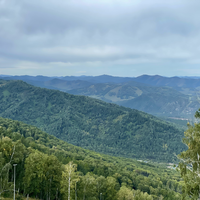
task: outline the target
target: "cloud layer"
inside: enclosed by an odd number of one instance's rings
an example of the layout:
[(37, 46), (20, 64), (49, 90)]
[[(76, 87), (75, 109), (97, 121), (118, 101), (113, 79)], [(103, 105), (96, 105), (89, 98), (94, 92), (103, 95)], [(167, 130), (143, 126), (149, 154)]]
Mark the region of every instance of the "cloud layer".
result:
[(136, 76), (142, 74), (159, 74), (168, 76), (179, 75), (200, 75), (200, 70), (198, 66), (200, 62), (199, 56), (200, 52), (200, 28), (199, 24), (200, 12), (199, 14), (200, 4), (198, 1), (179, 1), (137, 0), (132, 1), (128, 0), (98, 0), (94, 1), (90, 0), (69, 0), (65, 1), (61, 0), (37, 0), (31, 1), (19, 0), (0, 0), (0, 74), (26, 74), (35, 75), (39, 74), (48, 75), (79, 75), (83, 74), (90, 75), (106, 74), (126, 76)]

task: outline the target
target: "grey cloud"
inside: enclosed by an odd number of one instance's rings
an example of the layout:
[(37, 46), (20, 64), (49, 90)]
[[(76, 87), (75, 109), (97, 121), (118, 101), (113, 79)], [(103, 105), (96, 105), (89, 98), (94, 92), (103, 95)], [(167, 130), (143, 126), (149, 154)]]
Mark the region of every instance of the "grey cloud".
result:
[(125, 62), (130, 59), (132, 63), (143, 62), (149, 63), (157, 61), (161, 63), (175, 60), (179, 63), (184, 62), (192, 63), (192, 60), (197, 61), (200, 50), (200, 28), (198, 23), (200, 16), (199, 10), (200, 4), (197, 0), (193, 3), (186, 1), (167, 1), (167, 2), (155, 0), (150, 1), (146, 0), (124, 1), (115, 0), (101, 1), (82, 1), (40, 0), (31, 1), (19, 0), (12, 0), (4, 1), (0, 0), (0, 41), (0, 58), (13, 60), (41, 63), (58, 62), (70, 62), (74, 63), (101, 62), (113, 64)]

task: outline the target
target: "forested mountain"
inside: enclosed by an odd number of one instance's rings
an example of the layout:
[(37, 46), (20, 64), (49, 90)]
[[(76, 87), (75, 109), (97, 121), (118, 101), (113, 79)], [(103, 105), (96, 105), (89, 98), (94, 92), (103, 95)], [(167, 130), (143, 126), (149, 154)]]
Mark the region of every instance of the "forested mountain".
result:
[(167, 86), (176, 89), (176, 90), (181, 92), (184, 94), (199, 96), (200, 82), (200, 78), (196, 78), (178, 77), (165, 77), (157, 75), (153, 76), (145, 75), (141, 75), (143, 76), (136, 77), (134, 80), (138, 82), (154, 86)]
[(199, 90), (200, 79), (194, 79), (174, 77), (170, 78), (158, 76), (152, 76), (144, 75), (136, 78), (124, 77), (114, 77), (106, 75), (100, 76), (82, 76), (78, 77), (72, 76), (59, 77), (29, 76), (22, 76), (2, 77), (3, 79), (12, 80), (22, 80), (32, 85), (44, 88), (60, 90), (71, 94), (84, 95), (99, 99), (108, 102), (139, 110), (145, 112), (158, 116), (192, 119), (196, 110), (200, 107), (200, 103), (199, 99), (200, 95)]
[(54, 90), (44, 89), (32, 86), (22, 81), (2, 81), (0, 83), (0, 116), (17, 120), (36, 126), (40, 128), (48, 133), (53, 135), (72, 144), (96, 151), (112, 155), (136, 158), (148, 159), (167, 162), (177, 160), (173, 153), (178, 154), (186, 148), (182, 143), (183, 131), (178, 129), (166, 122), (162, 121), (151, 115), (131, 109), (104, 102), (99, 100), (83, 96), (77, 96)]
[(79, 88), (86, 87), (92, 85), (92, 83), (86, 81), (80, 80), (72, 80), (74, 81), (63, 80), (56, 78), (45, 82), (44, 83), (43, 87), (46, 88), (52, 89), (50, 88), (52, 88), (67, 92), (67, 91)]
[(169, 86), (175, 88), (185, 87), (186, 88), (195, 88), (200, 86), (200, 78), (190, 78), (172, 77), (165, 77), (157, 75), (152, 76), (148, 75), (141, 75), (143, 76), (136, 77), (134, 80), (138, 82), (144, 83), (149, 85), (160, 86)]
[[(42, 131), (35, 127), (14, 120), (0, 118), (0, 196), (8, 197), (13, 195), (13, 164), (17, 164), (16, 169), (16, 199), (21, 199), (22, 195), (43, 199), (67, 199), (69, 194), (72, 199), (91, 199), (96, 200), (100, 198), (106, 200), (120, 200), (124, 199), (135, 200), (155, 200), (160, 199), (169, 200), (179, 200), (181, 191), (182, 181), (180, 181), (180, 175), (176, 171), (146, 163), (137, 161), (132, 159), (113, 157), (101, 154), (74, 146), (56, 138)], [(70, 194), (68, 191), (70, 181)]]
[(93, 84), (100, 83), (112, 83), (116, 84), (120, 83), (125, 83), (133, 81), (140, 83), (142, 83), (149, 86), (155, 86), (160, 87), (165, 86), (173, 88), (179, 91), (187, 93), (187, 90), (195, 91), (196, 90), (197, 92), (200, 86), (200, 77), (193, 77), (195, 78), (189, 77), (165, 77), (157, 75), (144, 75), (136, 77), (118, 77), (106, 75), (94, 76), (67, 76), (57, 77), (37, 76), (30, 76), (26, 75), (22, 76), (10, 76), (0, 75), (1, 78), (5, 80), (22, 80), (30, 83), (32, 81), (36, 83), (34, 84), (40, 84), (40, 83), (44, 86), (46, 81), (50, 81), (54, 79), (59, 79), (65, 81), (75, 81), (79, 80), (88, 82)]
[(30, 80), (34, 81), (38, 81), (42, 82), (55, 79), (55, 78), (59, 78), (60, 80), (69, 81), (74, 81), (79, 80), (89, 82), (94, 84), (95, 83), (119, 83), (126, 82), (134, 80), (134, 78), (128, 77), (116, 77), (108, 75), (92, 76), (68, 76), (56, 77), (38, 76), (26, 76), (28, 75), (22, 76), (6, 76), (0, 75), (0, 77), (6, 80), (17, 80), (30, 81)]
[(134, 81), (130, 81), (132, 82), (117, 84), (106, 83), (92, 84), (92, 85), (68, 91), (69, 93), (74, 94), (84, 95), (100, 99), (109, 102), (116, 103), (116, 104), (135, 109), (149, 113), (154, 115), (172, 117), (182, 117), (189, 118), (193, 117), (195, 112), (200, 106), (200, 104), (197, 98), (185, 95), (171, 88), (167, 87), (162, 87), (148, 86)]

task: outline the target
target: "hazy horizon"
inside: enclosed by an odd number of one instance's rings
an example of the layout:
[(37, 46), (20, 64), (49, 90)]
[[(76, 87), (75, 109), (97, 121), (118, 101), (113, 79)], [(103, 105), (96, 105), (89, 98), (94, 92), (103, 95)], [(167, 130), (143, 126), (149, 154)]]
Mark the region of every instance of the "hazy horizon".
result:
[[(200, 78), (200, 76), (162, 76), (158, 74), (151, 75), (147, 74), (142, 74), (138, 76), (115, 76), (107, 74), (101, 74), (99, 75), (91, 75), (90, 77), (107, 76), (115, 77), (130, 78), (134, 78), (147, 75), (148, 76), (158, 76), (170, 78), (172, 77), (187, 78)], [(39, 76), (50, 77), (56, 77), (54, 78), (59, 77), (57, 78), (61, 77), (65, 77), (65, 75), (62, 76), (50, 76), (38, 74), (39, 75), (31, 75), (27, 74), (15, 75), (4, 74), (0, 74), (0, 77), (4, 77), (19, 76), (31, 76), (35, 77)], [(89, 77), (88, 75), (70, 75), (68, 76), (80, 77), (87, 77), (87, 76)], [(69, 75), (66, 75), (67, 76)]]

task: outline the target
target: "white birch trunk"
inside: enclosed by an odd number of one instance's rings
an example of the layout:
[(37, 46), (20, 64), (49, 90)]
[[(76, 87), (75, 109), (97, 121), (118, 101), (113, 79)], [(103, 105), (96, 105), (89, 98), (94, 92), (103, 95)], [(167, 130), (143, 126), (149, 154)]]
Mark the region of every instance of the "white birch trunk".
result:
[(69, 182), (68, 189), (68, 200), (70, 200), (70, 186), (71, 176), (72, 168), (71, 163), (70, 161), (69, 170), (69, 175), (68, 184)]

